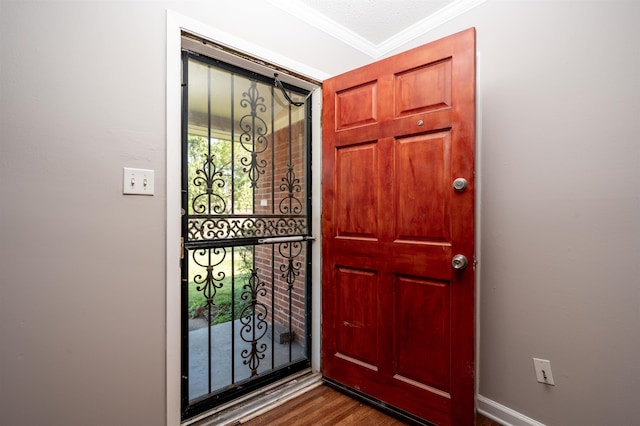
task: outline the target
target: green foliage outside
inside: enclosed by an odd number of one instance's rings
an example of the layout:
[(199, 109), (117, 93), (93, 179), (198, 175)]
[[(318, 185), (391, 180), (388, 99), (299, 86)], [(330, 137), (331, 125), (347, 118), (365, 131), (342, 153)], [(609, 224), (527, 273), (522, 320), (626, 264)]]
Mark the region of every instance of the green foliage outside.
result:
[[(229, 277), (222, 281), (223, 286), (217, 289), (213, 304), (211, 307), (211, 324), (220, 324), (231, 320), (232, 311), (231, 278)], [(197, 316), (208, 317), (208, 309), (206, 305), (206, 299), (201, 291), (197, 291), (195, 282), (189, 282), (189, 316), (193, 318)], [(240, 318), (244, 307), (250, 303), (250, 300), (242, 300), (241, 295), (243, 291), (242, 285), (247, 282), (250, 274), (241, 274), (236, 277), (236, 282), (233, 300), (235, 319)]]
[[(232, 304), (234, 308), (234, 319), (239, 319), (245, 307), (251, 304), (250, 296), (243, 300), (242, 293), (247, 290), (242, 287), (250, 280), (253, 257), (251, 250), (246, 247), (234, 248), (234, 271), (232, 271), (231, 255), (215, 269), (215, 273), (224, 272), (225, 278), (215, 284), (222, 286), (215, 289), (215, 294), (211, 308), (210, 322), (212, 325), (226, 322), (232, 320)], [(203, 289), (204, 284), (197, 285), (194, 281), (190, 281), (188, 287), (188, 297), (189, 305), (188, 310), (190, 318), (202, 317), (207, 318), (209, 314), (209, 309)], [(199, 274), (205, 277), (206, 271), (190, 259), (189, 268), (191, 278)], [(234, 293), (232, 298), (232, 272), (235, 278)], [(251, 311), (244, 311), (245, 316)]]
[[(232, 210), (232, 195), (233, 197), (233, 210), (234, 214), (252, 213), (253, 207), (253, 192), (249, 176), (241, 162), (243, 158), (250, 158), (250, 154), (242, 148), (240, 143), (235, 143), (232, 156), (232, 141), (212, 138), (209, 145), (206, 137), (190, 134), (187, 142), (188, 158), (188, 204), (189, 214), (230, 214)], [(206, 195), (209, 185), (212, 191), (211, 204), (209, 206), (209, 199)], [(201, 204), (204, 211), (197, 211)]]

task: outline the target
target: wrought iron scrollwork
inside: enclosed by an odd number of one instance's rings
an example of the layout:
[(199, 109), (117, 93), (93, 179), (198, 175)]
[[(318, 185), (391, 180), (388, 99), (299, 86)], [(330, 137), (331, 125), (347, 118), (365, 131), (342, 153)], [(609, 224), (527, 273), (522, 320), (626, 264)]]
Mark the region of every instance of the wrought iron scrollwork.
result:
[(294, 194), (302, 192), (302, 188), (300, 184), (300, 180), (297, 178), (292, 164), (288, 164), (288, 170), (286, 174), (282, 179), (282, 184), (280, 185), (280, 189), (287, 192), (287, 195), (279, 202), (279, 209), (281, 213), (288, 214), (301, 214), (303, 209), (302, 203), (299, 198), (296, 198)]
[(243, 363), (251, 369), (251, 377), (257, 376), (260, 362), (265, 356), (265, 352), (267, 349), (267, 344), (259, 341), (264, 337), (268, 329), (267, 317), (268, 309), (265, 304), (260, 302), (259, 298), (266, 296), (267, 292), (266, 285), (258, 276), (258, 269), (256, 268), (251, 270), (251, 275), (248, 280), (247, 284), (243, 285), (243, 291), (240, 297), (243, 301), (248, 302), (242, 311), (240, 320), (242, 325), (240, 332), (240, 336), (243, 341), (251, 344), (251, 349), (245, 349), (240, 353), (243, 359)]
[(189, 241), (206, 240), (219, 240), (239, 238), (264, 237), (269, 237), (293, 235), (299, 235), (306, 233), (306, 218), (303, 216), (294, 217), (296, 216), (282, 217), (275, 216), (267, 217), (198, 217), (190, 216), (188, 223), (188, 231)]
[(206, 270), (206, 274), (197, 274), (193, 276), (193, 280), (196, 285), (196, 290), (202, 293), (206, 301), (205, 309), (210, 310), (214, 304), (214, 300), (218, 289), (222, 288), (224, 280), (226, 276), (225, 272), (221, 270), (214, 272), (215, 268), (223, 263), (227, 254), (226, 248), (221, 247), (217, 248), (209, 248), (197, 249), (192, 251), (192, 259), (194, 263)]
[(250, 154), (250, 157), (241, 157), (241, 164), (246, 167), (242, 170), (247, 172), (251, 183), (251, 187), (256, 188), (260, 175), (264, 173), (264, 169), (267, 164), (266, 159), (258, 160), (258, 155), (266, 151), (269, 145), (269, 142), (266, 136), (268, 130), (266, 122), (257, 114), (267, 112), (264, 97), (260, 96), (256, 81), (251, 81), (250, 88), (242, 94), (243, 98), (240, 102), (241, 107), (246, 108), (250, 108), (251, 112), (240, 119), (240, 127), (242, 130), (240, 137), (241, 146)]
[(281, 243), (278, 249), (281, 256), (285, 259), (285, 263), (281, 264), (279, 268), (282, 273), (281, 277), (284, 278), (288, 286), (288, 290), (291, 291), (292, 287), (300, 273), (302, 266), (302, 262), (295, 260), (302, 252), (303, 244), (300, 242), (291, 242), (287, 243)]
[[(265, 153), (270, 147), (267, 124), (260, 115), (268, 111), (264, 98), (259, 92), (256, 80), (250, 80), (248, 89), (242, 94), (243, 98), (239, 102), (241, 107), (249, 110), (239, 121), (239, 126), (242, 131), (237, 140), (242, 149), (237, 152), (247, 152), (236, 159), (243, 168), (237, 170), (234, 178), (233, 153), (226, 166), (224, 158), (218, 158), (211, 153), (212, 140), (202, 142), (209, 144), (209, 154), (205, 155), (202, 166), (197, 169), (190, 183), (190, 189), (196, 189), (191, 202), (191, 207), (187, 225), (188, 241), (222, 240), (240, 238), (287, 236), (304, 234), (307, 230), (307, 221), (305, 213), (305, 201), (302, 196), (303, 186), (290, 157), (285, 175), (280, 178), (279, 192), (281, 199), (275, 201), (277, 208), (276, 214), (234, 214), (234, 193), (238, 194), (236, 179), (239, 173), (245, 172), (248, 180), (246, 188), (255, 191), (268, 163), (265, 159)], [(272, 191), (277, 190), (273, 181)], [(223, 142), (233, 144), (233, 140)]]
[(205, 191), (199, 194), (193, 199), (192, 204), (193, 211), (198, 214), (212, 214), (210, 213), (220, 214), (224, 213), (226, 209), (226, 204), (224, 198), (214, 191), (215, 188), (222, 188), (226, 185), (222, 176), (222, 172), (218, 170), (215, 164), (213, 155), (207, 155), (201, 169), (196, 170), (196, 175), (193, 181), (193, 185), (197, 187), (204, 187)]

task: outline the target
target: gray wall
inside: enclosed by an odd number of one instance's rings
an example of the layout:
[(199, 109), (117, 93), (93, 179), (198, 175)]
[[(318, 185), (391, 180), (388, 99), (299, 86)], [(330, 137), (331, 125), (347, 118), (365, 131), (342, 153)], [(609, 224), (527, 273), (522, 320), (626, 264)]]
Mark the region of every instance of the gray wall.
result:
[[(159, 425), (165, 420), (165, 11), (167, 7), (212, 26), (244, 38), (332, 75), (372, 60), (264, 2), (136, 2), (0, 1), (0, 423), (10, 425), (50, 424)], [(640, 385), (640, 188), (640, 142), (640, 30), (635, 20), (640, 14), (638, 2), (508, 2), (491, 0), (402, 48), (408, 48), (470, 26), (478, 28), (481, 185), (480, 354), (479, 370), (480, 394), (541, 422), (551, 425), (640, 424), (638, 389)], [(121, 192), (123, 166), (156, 169), (155, 197), (124, 197)], [(550, 358), (557, 386), (550, 388), (535, 382), (531, 357)], [(232, 16), (242, 16), (242, 26), (235, 25)]]
[[(164, 423), (164, 327), (164, 219), (164, 13), (161, 7), (145, 7), (141, 4), (2, 2), (0, 11), (1, 111), (0, 186), (1, 213), (0, 376), (0, 423), (5, 425), (158, 424)], [(122, 166), (156, 169), (156, 197), (123, 197), (122, 193)]]

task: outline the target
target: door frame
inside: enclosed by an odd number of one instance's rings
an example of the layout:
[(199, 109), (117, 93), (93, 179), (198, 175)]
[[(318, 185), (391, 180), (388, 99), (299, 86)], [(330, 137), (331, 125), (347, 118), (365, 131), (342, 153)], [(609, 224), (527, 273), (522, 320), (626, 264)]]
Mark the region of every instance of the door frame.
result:
[[(329, 77), (324, 73), (185, 16), (167, 9), (166, 20), (166, 184), (166, 328), (166, 425), (180, 425), (181, 378), (181, 307), (180, 274), (181, 200), (181, 116), (182, 94), (181, 84), (182, 50), (181, 30), (216, 42), (296, 73), (308, 76), (320, 82)], [(315, 284), (311, 290), (311, 369), (315, 372), (320, 372), (320, 333), (321, 223), (321, 149), (317, 142), (321, 140), (321, 129), (322, 93), (318, 87), (313, 92), (311, 99), (312, 111), (312, 121), (311, 136), (316, 145), (311, 154), (312, 201), (311, 224), (316, 240), (312, 245), (312, 260), (311, 279)]]
[[(229, 47), (320, 81), (327, 79), (330, 75), (235, 36), (209, 26), (167, 8), (166, 15), (166, 172), (165, 180), (166, 206), (166, 278), (165, 282), (166, 294), (166, 425), (180, 425), (181, 360), (180, 289), (180, 270), (179, 260), (181, 228), (180, 208), (181, 142), (181, 30), (213, 40)], [(314, 285), (312, 289), (312, 334), (311, 365), (314, 372), (320, 372), (320, 335), (321, 245), (321, 191), (321, 130), (322, 90), (317, 88), (312, 95), (312, 139), (315, 147), (312, 151), (312, 228), (317, 235), (312, 251), (313, 267), (311, 272)], [(481, 53), (476, 51), (476, 94), (475, 227), (476, 231), (475, 252), (477, 265), (475, 273), (476, 297), (476, 350), (476, 399), (479, 394), (481, 356), (480, 351), (481, 328), (480, 323), (482, 228), (481, 212), (482, 208), (482, 109), (483, 103)]]

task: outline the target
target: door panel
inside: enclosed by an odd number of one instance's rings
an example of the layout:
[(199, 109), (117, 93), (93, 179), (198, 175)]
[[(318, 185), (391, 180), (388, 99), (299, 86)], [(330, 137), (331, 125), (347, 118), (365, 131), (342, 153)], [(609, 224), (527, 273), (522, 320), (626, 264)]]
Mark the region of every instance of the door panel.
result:
[[(323, 82), (323, 313), (322, 370), (327, 378), (415, 416), (442, 425), (473, 425), (475, 399), (474, 388), (474, 231), (475, 31), (472, 29)], [(472, 266), (459, 271), (452, 268), (452, 256), (459, 253), (467, 256)], [(458, 176), (470, 182), (464, 191), (455, 191), (451, 185)]]
[[(337, 355), (356, 363), (360, 362), (364, 366), (373, 370), (377, 369), (378, 360), (376, 352), (368, 349), (372, 346), (377, 346), (377, 312), (368, 308), (375, 305), (374, 297), (377, 293), (378, 279), (377, 274), (370, 271), (344, 267), (338, 267), (337, 272), (337, 285), (338, 289), (337, 308), (339, 312), (338, 316), (344, 321), (337, 328), (336, 345)], [(362, 300), (357, 306), (349, 306), (351, 300)]]
[[(397, 375), (413, 381), (416, 386), (428, 386), (448, 394), (450, 390), (449, 378), (450, 364), (449, 340), (450, 324), (449, 320), (450, 294), (450, 286), (448, 282), (438, 282), (412, 277), (396, 276), (394, 293), (395, 327), (394, 333), (396, 340), (394, 347), (395, 353), (395, 371)], [(443, 348), (435, 352), (431, 348)]]
[(378, 186), (371, 183), (376, 181), (377, 146), (374, 142), (348, 147), (342, 147), (336, 150), (336, 159), (338, 175), (336, 177), (336, 191), (337, 213), (336, 222), (337, 236), (344, 237), (377, 238), (377, 222), (375, 214), (375, 209), (378, 204)]
[(394, 192), (396, 199), (396, 240), (405, 240), (417, 242), (433, 241), (450, 242), (449, 204), (450, 190), (448, 184), (450, 175), (450, 161), (448, 157), (450, 150), (450, 138), (449, 132), (444, 132), (399, 139), (395, 141), (395, 172)]
[(335, 100), (336, 104), (336, 111), (340, 111), (336, 118), (336, 128), (342, 130), (353, 127), (374, 123), (377, 121), (377, 110), (376, 106), (377, 96), (377, 81), (362, 84), (356, 87), (353, 87), (336, 94)]
[[(451, 107), (451, 59), (449, 58), (443, 61), (431, 64), (397, 74), (395, 80), (395, 91), (398, 96), (396, 99), (395, 117)], [(429, 92), (423, 89), (429, 87)]]

